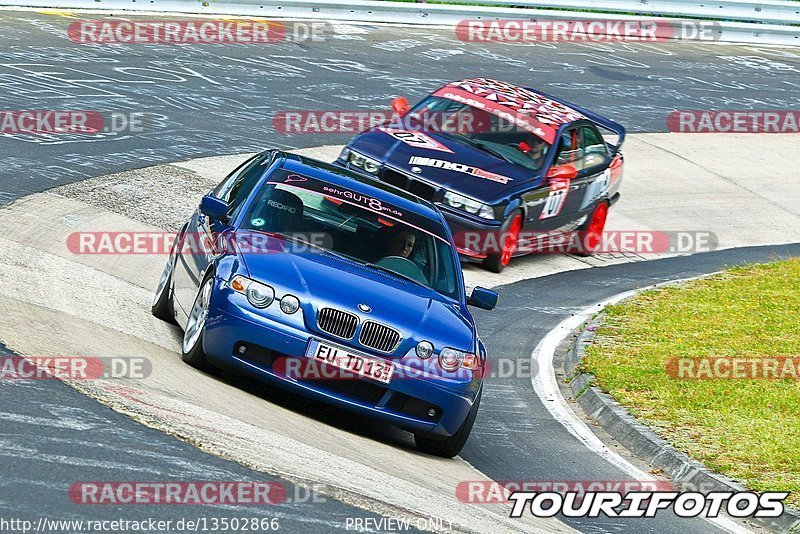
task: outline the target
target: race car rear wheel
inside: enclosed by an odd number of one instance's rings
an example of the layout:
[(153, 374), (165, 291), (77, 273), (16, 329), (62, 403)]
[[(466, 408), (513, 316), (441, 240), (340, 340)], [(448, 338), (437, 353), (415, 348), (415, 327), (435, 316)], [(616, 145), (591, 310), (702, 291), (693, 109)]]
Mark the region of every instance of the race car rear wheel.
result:
[(500, 251), (488, 255), (482, 264), (487, 270), (497, 273), (501, 273), (509, 263), (518, 246), (519, 237), (522, 227), (522, 213), (516, 212), (507, 219), (502, 228), (501, 233), (503, 240)]
[(607, 218), (609, 205), (607, 201), (602, 201), (596, 206), (592, 215), (579, 231), (578, 235), (580, 244), (580, 248), (576, 255), (583, 256), (590, 256), (596, 252), (601, 246), (603, 233)]
[(213, 367), (208, 360), (203, 347), (203, 339), (206, 321), (208, 316), (214, 278), (213, 274), (209, 273), (199, 289), (187, 321), (182, 344), (182, 360), (191, 366), (204, 371), (211, 371)]
[(448, 458), (452, 458), (460, 453), (467, 441), (477, 415), (482, 394), (482, 389), (476, 398), (470, 411), (466, 419), (460, 428), (452, 436), (442, 439), (431, 438), (421, 434), (414, 434), (416, 446), (422, 452), (433, 455)]

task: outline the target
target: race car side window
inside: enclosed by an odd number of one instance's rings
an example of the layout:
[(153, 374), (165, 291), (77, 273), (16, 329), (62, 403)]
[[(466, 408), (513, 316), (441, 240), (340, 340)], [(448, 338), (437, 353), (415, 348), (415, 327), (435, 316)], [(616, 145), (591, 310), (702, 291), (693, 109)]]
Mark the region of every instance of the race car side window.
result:
[(264, 163), (272, 160), (271, 154), (261, 154), (250, 159), (239, 167), (222, 182), (212, 194), (229, 204), (229, 214), (233, 213), (251, 193), (265, 169)]
[(584, 160), (582, 168), (587, 169), (608, 164), (610, 159), (607, 146), (597, 129), (592, 126), (585, 126), (582, 128), (583, 138), (583, 148)]
[(556, 161), (556, 165), (572, 165), (578, 170), (582, 169), (583, 152), (580, 143), (580, 131), (576, 128), (572, 128), (563, 132), (560, 136)]

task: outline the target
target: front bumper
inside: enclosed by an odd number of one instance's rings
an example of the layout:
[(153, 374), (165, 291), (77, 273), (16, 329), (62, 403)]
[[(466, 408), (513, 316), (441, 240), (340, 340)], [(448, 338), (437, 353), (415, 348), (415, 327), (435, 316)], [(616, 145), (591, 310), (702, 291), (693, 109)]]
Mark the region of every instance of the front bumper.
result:
[[(203, 340), (205, 351), (210, 361), (216, 365), (345, 409), (375, 417), (409, 431), (448, 437), (457, 431), (465, 420), (480, 389), (482, 380), (478, 379), (457, 381), (439, 377), (421, 377), (410, 372), (404, 374), (402, 358), (392, 360), (399, 371), (389, 384), (359, 378), (294, 378), (272, 366), (281, 358), (308, 359), (305, 352), (312, 337), (340, 345), (340, 341), (309, 333), (303, 328), (298, 328), (244, 312), (236, 301), (237, 295), (223, 289), (215, 292)], [(437, 412), (433, 418), (427, 414), (432, 407)], [(246, 348), (245, 354), (238, 353), (241, 346)], [(365, 354), (378, 358), (378, 354)]]
[(451, 230), (458, 253), (463, 260), (479, 261), (486, 258), (490, 252), (494, 250), (500, 242), (502, 232), (502, 221), (492, 221), (468, 214), (443, 204), (436, 204), (443, 214)]

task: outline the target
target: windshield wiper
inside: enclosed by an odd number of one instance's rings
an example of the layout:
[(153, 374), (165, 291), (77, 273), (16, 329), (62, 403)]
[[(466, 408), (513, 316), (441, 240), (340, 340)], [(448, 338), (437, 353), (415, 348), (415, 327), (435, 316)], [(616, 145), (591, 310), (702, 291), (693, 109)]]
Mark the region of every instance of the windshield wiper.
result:
[(386, 267), (378, 265), (374, 263), (365, 263), (365, 265), (374, 269), (391, 274), (398, 277), (412, 282), (423, 287), (428, 288), (429, 286), (420, 282), (417, 280), (406, 275), (404, 275)]

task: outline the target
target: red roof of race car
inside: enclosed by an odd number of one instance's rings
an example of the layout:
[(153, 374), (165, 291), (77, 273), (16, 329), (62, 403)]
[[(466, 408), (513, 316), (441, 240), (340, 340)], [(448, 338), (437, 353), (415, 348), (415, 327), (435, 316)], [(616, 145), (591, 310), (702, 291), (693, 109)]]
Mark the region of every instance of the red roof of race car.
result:
[(515, 123), (550, 143), (554, 143), (557, 130), (563, 124), (586, 118), (583, 114), (568, 106), (553, 100), (528, 89), (505, 82), (484, 78), (473, 78), (450, 83), (434, 92), (433, 96), (441, 97), (465, 103), (486, 111)]

